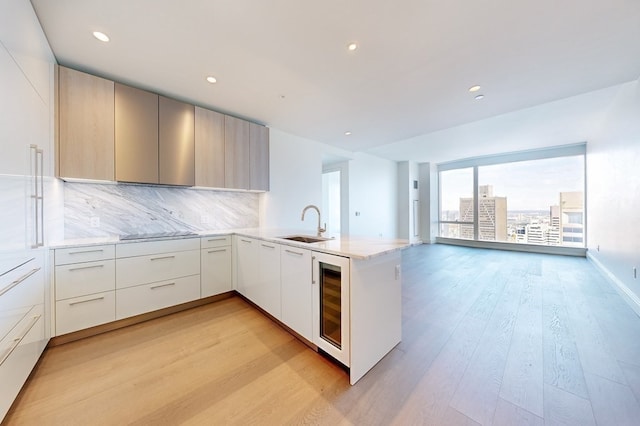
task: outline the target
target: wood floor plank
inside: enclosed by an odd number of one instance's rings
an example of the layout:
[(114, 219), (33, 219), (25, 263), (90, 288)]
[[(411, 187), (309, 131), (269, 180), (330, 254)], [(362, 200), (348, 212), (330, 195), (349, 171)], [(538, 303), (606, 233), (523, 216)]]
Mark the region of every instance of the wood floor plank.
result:
[(627, 383), (630, 387), (636, 396), (636, 400), (640, 402), (640, 366), (623, 362), (617, 362), (622, 370), (625, 377)]
[(545, 278), (543, 289), (543, 339), (544, 379), (545, 383), (567, 391), (583, 398), (588, 398), (587, 390), (583, 371), (573, 333), (569, 321), (566, 309), (564, 296), (557, 277)]
[(499, 398), (492, 424), (495, 426), (512, 426), (516, 425), (521, 426), (544, 426), (544, 419), (532, 413), (501, 398)]
[(639, 424), (640, 420), (640, 406), (631, 389), (627, 386), (587, 372), (586, 379), (591, 401), (594, 416), (598, 425), (634, 426)]
[(518, 310), (522, 284), (519, 279), (511, 279), (507, 282), (474, 354), (456, 390), (451, 402), (451, 406), (472, 419), (482, 424), (489, 424), (493, 418), (499, 394)]
[(544, 416), (543, 405), (543, 388), (544, 390), (542, 319), (542, 287), (540, 278), (533, 276), (526, 276), (524, 280), (518, 313), (500, 390), (499, 394), (501, 398), (539, 417)]
[(587, 426), (596, 425), (590, 401), (558, 388), (552, 385), (546, 384), (544, 392), (544, 416), (545, 426), (569, 426), (573, 425), (578, 426)]
[(565, 299), (572, 302), (565, 305), (568, 313), (576, 343), (583, 371), (595, 374), (625, 384), (624, 375), (616, 361), (617, 361), (606, 340), (596, 316), (588, 304), (584, 294), (594, 294), (593, 285), (590, 281), (584, 280), (584, 274), (569, 273), (561, 271), (560, 273)]

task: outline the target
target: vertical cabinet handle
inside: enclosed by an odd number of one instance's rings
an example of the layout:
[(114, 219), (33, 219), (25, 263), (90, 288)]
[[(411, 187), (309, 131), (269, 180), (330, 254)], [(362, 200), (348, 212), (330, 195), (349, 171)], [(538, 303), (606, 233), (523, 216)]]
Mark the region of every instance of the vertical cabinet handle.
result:
[(312, 284), (316, 284), (315, 276), (314, 272), (314, 268), (316, 257), (317, 256), (312, 256), (312, 270), (311, 268), (312, 276)]
[(31, 198), (33, 201), (33, 218), (34, 234), (32, 248), (36, 248), (44, 246), (44, 203), (43, 162), (43, 149), (40, 149), (36, 144), (30, 144), (31, 158), (31, 173), (33, 177), (33, 184), (31, 194)]

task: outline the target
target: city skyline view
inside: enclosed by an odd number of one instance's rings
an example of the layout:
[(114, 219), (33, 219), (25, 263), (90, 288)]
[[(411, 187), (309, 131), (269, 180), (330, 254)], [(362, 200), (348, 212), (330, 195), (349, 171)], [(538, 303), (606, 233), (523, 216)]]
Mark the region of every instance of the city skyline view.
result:
[[(479, 186), (486, 185), (492, 185), (494, 195), (508, 197), (507, 212), (528, 211), (548, 211), (549, 206), (559, 204), (558, 193), (563, 192), (584, 192), (584, 156), (569, 156), (537, 160), (506, 163), (479, 167)], [(473, 194), (473, 168), (468, 168), (441, 172), (440, 192), (441, 212), (459, 210), (459, 198), (470, 198)]]

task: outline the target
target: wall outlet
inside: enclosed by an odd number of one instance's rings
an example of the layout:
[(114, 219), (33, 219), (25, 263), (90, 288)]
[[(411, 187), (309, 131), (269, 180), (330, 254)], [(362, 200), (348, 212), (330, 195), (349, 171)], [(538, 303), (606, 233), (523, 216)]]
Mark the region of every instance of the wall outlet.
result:
[(94, 216), (90, 218), (90, 226), (93, 228), (99, 228), (100, 226), (100, 217)]
[(401, 276), (401, 265), (396, 265), (395, 268), (395, 278), (396, 280), (400, 280)]
[(202, 224), (208, 224), (210, 222), (210, 218), (209, 215), (201, 215), (201, 220), (200, 220)]

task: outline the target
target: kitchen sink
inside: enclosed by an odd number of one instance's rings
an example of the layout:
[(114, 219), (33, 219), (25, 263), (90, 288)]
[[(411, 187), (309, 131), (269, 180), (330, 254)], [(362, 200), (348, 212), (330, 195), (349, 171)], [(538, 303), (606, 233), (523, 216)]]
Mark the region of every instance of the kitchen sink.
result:
[(293, 236), (288, 236), (280, 237), (278, 238), (294, 241), (308, 243), (313, 243), (325, 241), (329, 240), (332, 238), (319, 237), (315, 236), (303, 235), (291, 235)]

